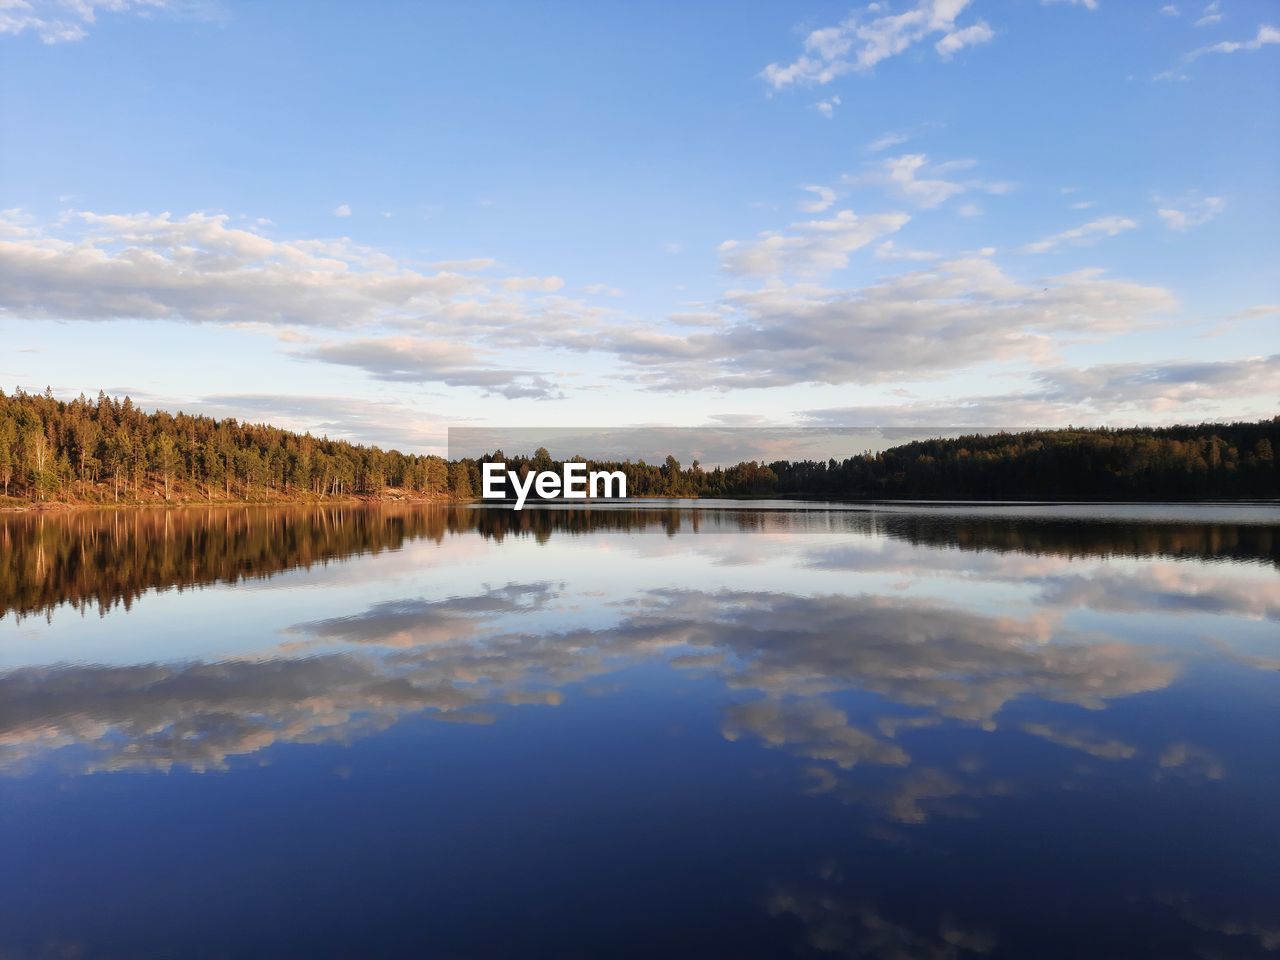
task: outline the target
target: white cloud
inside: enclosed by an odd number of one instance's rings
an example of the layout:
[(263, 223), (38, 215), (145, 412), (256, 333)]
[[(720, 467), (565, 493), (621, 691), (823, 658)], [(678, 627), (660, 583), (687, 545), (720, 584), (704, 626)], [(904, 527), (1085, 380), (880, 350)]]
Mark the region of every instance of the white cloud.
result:
[(944, 60), (950, 59), (955, 53), (968, 46), (972, 46), (988, 42), (994, 37), (994, 32), (985, 22), (981, 21), (973, 25), (947, 34), (935, 44), (935, 49)]
[(1045, 253), (1065, 244), (1080, 246), (1090, 245), (1105, 237), (1113, 237), (1123, 232), (1136, 228), (1137, 224), (1135, 220), (1114, 216), (1107, 216), (1025, 245), (1024, 251), (1032, 253)]
[(1220, 0), (1214, 0), (1204, 8), (1202, 15), (1195, 23), (1195, 27), (1202, 27), (1212, 25), (1219, 22), (1224, 18), (1220, 10)]
[(498, 261), (492, 258), (465, 258), (458, 259), (435, 261), (430, 265), (435, 269), (445, 271), (472, 272), (480, 272), (491, 268), (497, 265)]
[(928, 38), (941, 35), (936, 47), (944, 59), (963, 47), (987, 41), (993, 36), (988, 26), (980, 21), (968, 26), (958, 26), (956, 20), (969, 4), (969, 0), (918, 0), (912, 8), (897, 14), (886, 13), (883, 4), (872, 3), (835, 25), (811, 31), (803, 40), (803, 53), (790, 64), (770, 63), (760, 74), (775, 90), (797, 85), (822, 85), (850, 72), (864, 72)]
[(1160, 13), (1166, 16), (1177, 17), (1181, 14), (1177, 6), (1170, 4), (1168, 4), (1160, 8)]
[(1183, 406), (1193, 401), (1238, 398), (1248, 396), (1274, 398), (1280, 391), (1280, 354), (1235, 361), (1172, 361), (1161, 363), (1114, 363), (1083, 369), (1056, 369), (1039, 372), (1034, 377), (1044, 385), (1046, 398), (1078, 404), (1088, 403), (1100, 408), (1140, 403), (1148, 410), (1183, 414)]
[(882, 237), (897, 231), (911, 219), (904, 213), (858, 215), (850, 210), (842, 210), (829, 219), (808, 221), (791, 224), (790, 232), (764, 231), (752, 242), (726, 241), (719, 246), (723, 268), (731, 274), (769, 276), (787, 273), (813, 274), (827, 272), (847, 266), (850, 255)]
[(925, 208), (934, 207), (966, 189), (960, 184), (939, 178), (923, 178), (918, 176), (928, 162), (925, 154), (907, 154), (884, 161), (883, 167), (888, 183), (900, 195)]
[(179, 408), (191, 413), (198, 413), (220, 418), (232, 417), (249, 422), (263, 421), (279, 427), (344, 439), (359, 443), (372, 443), (407, 451), (430, 447), (441, 451), (447, 446), (447, 425), (445, 420), (426, 411), (396, 402), (347, 397), (270, 394), (216, 394), (202, 397), (194, 402), (178, 401), (157, 405), (169, 409)]
[(332, 214), (337, 217), (344, 218), (351, 216), (352, 212), (350, 205), (346, 203), (342, 203), (333, 209)]
[(720, 247), (728, 273), (772, 278), (756, 289), (732, 290), (716, 302), (695, 304), (657, 326), (561, 295), (560, 277), (481, 276), (492, 260), (440, 261), (453, 269), (423, 272), (348, 240), (278, 240), (215, 215), (77, 214), (50, 226), (16, 215), (0, 216), (0, 318), (96, 321), (121, 318), (247, 326), (288, 337), (279, 348), (296, 358), (349, 366), (383, 381), (468, 387), (509, 397), (557, 397), (560, 389), (548, 371), (561, 368), (551, 350), (594, 354), (613, 364), (625, 380), (645, 388), (688, 390), (916, 380), (979, 364), (1013, 360), (1046, 363), (1066, 338), (1092, 338), (1137, 329), (1174, 304), (1167, 290), (1105, 278), (1098, 270), (1023, 281), (1007, 276), (987, 254), (944, 261), (848, 290), (793, 279), (838, 270), (864, 247), (880, 261), (924, 261), (931, 253), (895, 245), (891, 237), (911, 219), (905, 212), (860, 215), (846, 209)]
[(724, 319), (721, 313), (715, 310), (704, 308), (700, 305), (693, 305), (692, 308), (672, 313), (667, 316), (668, 322), (683, 327), (716, 327), (721, 325)]
[(943, 422), (952, 425), (1063, 426), (1067, 425), (1180, 422), (1198, 418), (1213, 419), (1226, 412), (1221, 404), (1229, 404), (1231, 417), (1267, 416), (1274, 411), (1274, 398), (1280, 391), (1280, 354), (1272, 356), (1219, 361), (1168, 360), (1155, 362), (1104, 364), (1086, 368), (1053, 367), (1032, 373), (1033, 388), (1013, 393), (954, 397), (938, 400), (890, 405), (871, 405), (806, 411), (805, 420), (826, 425), (878, 424), (888, 426), (935, 425)]
[(849, 175), (844, 179), (855, 184), (871, 184), (880, 186), (896, 197), (906, 200), (919, 207), (927, 209), (936, 207), (957, 195), (972, 191), (994, 194), (1009, 193), (1014, 185), (1006, 182), (992, 182), (976, 179), (962, 180), (948, 178), (953, 173), (971, 168), (975, 164), (968, 160), (930, 163), (926, 154), (915, 152), (881, 160), (867, 172), (859, 175)]
[(817, 185), (807, 185), (800, 188), (815, 195), (814, 199), (801, 201), (798, 206), (802, 212), (811, 213), (819, 213), (824, 211), (834, 204), (836, 197), (835, 191), (828, 187)]
[(1043, 5), (1048, 5), (1058, 3), (1064, 3), (1075, 6), (1081, 6), (1089, 10), (1097, 10), (1099, 5), (1098, 0), (1041, 0)]
[(473, 387), (511, 399), (531, 398), (539, 399), (557, 396), (558, 392), (548, 378), (534, 371), (516, 370), (485, 364), (473, 349), (456, 341), (426, 340), (404, 336), (395, 336), (328, 343), (297, 354), (301, 357), (357, 368), (380, 380), (405, 383), (440, 383), (456, 387)]
[(816, 102), (814, 106), (816, 110), (829, 120), (834, 116), (835, 108), (842, 103), (840, 96), (832, 96), (832, 97)]
[(80, 40), (87, 36), (88, 28), (95, 24), (99, 12), (119, 13), (130, 12), (146, 17), (167, 5), (167, 0), (3, 0), (0, 4), (0, 34), (18, 35), (29, 31), (35, 33), (46, 45)]
[(770, 283), (756, 289), (731, 291), (724, 299), (725, 320), (717, 329), (677, 335), (654, 331), (625, 331), (604, 347), (635, 367), (635, 380), (656, 389), (753, 388), (805, 383), (864, 384), (920, 379), (977, 364), (1015, 360), (1045, 363), (1071, 338), (1090, 339), (1139, 329), (1176, 304), (1171, 294), (1162, 288), (1109, 279), (1096, 269), (1024, 282), (1011, 278), (987, 257), (970, 257), (891, 277), (861, 288), (840, 290), (809, 283)]
[(1280, 314), (1280, 304), (1261, 304), (1233, 313), (1224, 319), (1229, 322), (1244, 320), (1251, 320)]
[(1188, 61), (1196, 59), (1207, 53), (1219, 53), (1228, 54), (1243, 51), (1256, 51), (1267, 45), (1280, 44), (1280, 29), (1270, 25), (1264, 24), (1259, 26), (1256, 36), (1252, 40), (1244, 41), (1225, 41), (1195, 50), (1185, 56)]
[(1157, 214), (1165, 226), (1174, 231), (1183, 232), (1202, 225), (1217, 217), (1225, 208), (1225, 199), (1212, 196), (1199, 199), (1192, 199), (1182, 203), (1177, 207), (1170, 206), (1157, 208)]
[(937, 253), (906, 248), (897, 246), (893, 240), (886, 240), (876, 248), (875, 255), (876, 260), (893, 261), (929, 261), (941, 259), (941, 255)]
[(890, 132), (885, 134), (868, 144), (866, 148), (867, 152), (880, 152), (906, 142), (910, 139), (908, 135), (895, 132)]
[(502, 281), (503, 288), (509, 291), (520, 292), (554, 293), (563, 288), (565, 281), (557, 276), (548, 276), (546, 277), (513, 277), (507, 278)]
[[(222, 324), (269, 331), (295, 341), (310, 339), (296, 331), (321, 329), (379, 337), (413, 334), (414, 345), (398, 339), (378, 349), (333, 343), (305, 355), (349, 363), (384, 379), (446, 382), (521, 396), (549, 394), (532, 370), (505, 370), (490, 351), (554, 345), (593, 327), (608, 311), (553, 294), (565, 284), (559, 277), (489, 277), (463, 271), (491, 268), (493, 260), (441, 261), (450, 268), (431, 273), (407, 267), (385, 253), (345, 240), (276, 240), (257, 230), (233, 226), (228, 216), (199, 213), (177, 218), (168, 213), (111, 215), (79, 211), (51, 225), (40, 225), (19, 214), (0, 215), (0, 317), (92, 321), (128, 319)], [(446, 343), (453, 353), (440, 353)]]
[(426, 274), (405, 268), (384, 253), (343, 240), (276, 240), (254, 230), (232, 226), (227, 215), (195, 213), (180, 218), (169, 214), (101, 214), (77, 211), (56, 224), (31, 228), (22, 237), (0, 240), (0, 311), (10, 316), (59, 319), (166, 319), (224, 323), (247, 322), (303, 326), (359, 326), (398, 316), (409, 319), (431, 313), (451, 299), (484, 295), (488, 280), (448, 271)]

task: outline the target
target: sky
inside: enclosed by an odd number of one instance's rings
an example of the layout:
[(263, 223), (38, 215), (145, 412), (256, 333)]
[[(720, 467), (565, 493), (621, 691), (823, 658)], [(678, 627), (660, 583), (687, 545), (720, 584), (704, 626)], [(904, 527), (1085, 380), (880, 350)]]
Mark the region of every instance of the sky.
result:
[(62, 395), (129, 394), (140, 406), (228, 416), (413, 451), (442, 452), (449, 426), (1028, 426), (1149, 424), (1274, 416), (1280, 409), (1280, 4), (1277, 0), (904, 0), (876, 3), (308, 2), (204, 0), (0, 0), (0, 386)]

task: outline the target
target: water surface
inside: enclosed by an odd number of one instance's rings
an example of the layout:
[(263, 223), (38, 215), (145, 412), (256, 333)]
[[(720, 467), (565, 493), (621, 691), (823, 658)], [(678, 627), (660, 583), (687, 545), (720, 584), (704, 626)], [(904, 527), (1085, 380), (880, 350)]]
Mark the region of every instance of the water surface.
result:
[(667, 502), (584, 508), (201, 508), (3, 515), (0, 529), (0, 957), (1076, 957), (1260, 957), (1280, 955), (1280, 513), (1268, 506), (915, 507)]

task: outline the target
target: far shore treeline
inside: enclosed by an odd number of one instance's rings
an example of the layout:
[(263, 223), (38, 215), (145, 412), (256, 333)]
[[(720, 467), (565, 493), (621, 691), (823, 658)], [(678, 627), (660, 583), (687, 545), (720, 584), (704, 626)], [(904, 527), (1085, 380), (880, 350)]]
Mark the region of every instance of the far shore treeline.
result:
[[(503, 461), (519, 473), (560, 468), (547, 451), (455, 461), (300, 434), (265, 425), (179, 413), (143, 412), (129, 398), (61, 401), (52, 394), (0, 393), (0, 501), (14, 506), (68, 504), (299, 501), (334, 499), (399, 499), (470, 500), (480, 493), (480, 462)], [(1280, 417), (1260, 422), (1148, 428), (1047, 430), (916, 441), (881, 452), (823, 461), (744, 462), (728, 468), (705, 469), (696, 461), (686, 466), (669, 456), (664, 463), (586, 461), (595, 468), (623, 470), (632, 497), (819, 497), (849, 499), (1122, 500), (1270, 499), (1280, 497), (1280, 476), (1274, 450), (1280, 439)]]

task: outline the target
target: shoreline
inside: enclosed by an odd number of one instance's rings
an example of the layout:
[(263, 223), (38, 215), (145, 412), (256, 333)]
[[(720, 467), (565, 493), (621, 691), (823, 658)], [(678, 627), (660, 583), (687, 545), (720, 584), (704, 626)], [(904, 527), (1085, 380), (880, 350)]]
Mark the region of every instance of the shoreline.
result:
[(15, 498), (0, 499), (0, 513), (63, 513), (81, 510), (182, 509), (196, 507), (282, 507), (357, 504), (387, 504), (444, 505), (462, 502), (451, 497), (411, 496), (366, 496), (311, 497), (307, 498), (232, 499), (134, 500), (125, 502), (65, 501), (22, 501)]
[[(977, 507), (1108, 506), (1243, 506), (1280, 507), (1280, 500), (1259, 498), (1178, 500), (1170, 499), (1027, 499), (1023, 500), (850, 498), (824, 497), (819, 495), (757, 496), (682, 497), (644, 496), (582, 502), (555, 500), (528, 501), (527, 507), (589, 508), (595, 506), (611, 509), (665, 502), (675, 507), (709, 501), (727, 501), (747, 505), (767, 502), (792, 504), (802, 509), (807, 505), (833, 504), (862, 506)], [(421, 506), (477, 505), (492, 508), (510, 508), (515, 500), (486, 501), (481, 498), (460, 499), (450, 496), (366, 496), (316, 497), (302, 499), (226, 500), (189, 499), (165, 501), (98, 502), (88, 501), (0, 501), (0, 514), (58, 514), (89, 510), (112, 510), (271, 507), (285, 508), (303, 506), (348, 505), (378, 506), (395, 504)]]

